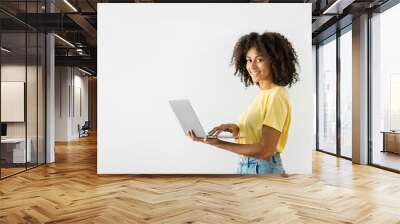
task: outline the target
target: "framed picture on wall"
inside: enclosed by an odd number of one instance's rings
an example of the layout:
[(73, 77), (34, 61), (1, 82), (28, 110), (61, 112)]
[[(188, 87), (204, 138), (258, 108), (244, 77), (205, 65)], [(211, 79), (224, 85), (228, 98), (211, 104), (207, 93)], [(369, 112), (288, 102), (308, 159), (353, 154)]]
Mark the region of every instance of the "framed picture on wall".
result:
[(24, 111), (25, 91), (25, 82), (1, 82), (1, 122), (24, 122)]

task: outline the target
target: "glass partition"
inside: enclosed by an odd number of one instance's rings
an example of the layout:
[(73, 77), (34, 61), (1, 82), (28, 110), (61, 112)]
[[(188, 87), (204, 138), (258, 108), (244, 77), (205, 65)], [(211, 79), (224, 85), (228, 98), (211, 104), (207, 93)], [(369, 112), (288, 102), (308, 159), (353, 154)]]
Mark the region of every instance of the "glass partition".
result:
[(1, 142), (1, 154), (2, 168), (1, 172), (2, 178), (26, 170), (26, 162), (30, 162), (31, 156), (31, 151), (26, 150), (26, 88), (26, 77), (27, 73), (26, 58), (27, 54), (26, 41), (26, 32), (18, 33), (1, 33), (1, 39), (2, 53), (1, 60), (1, 108), (1, 120), (3, 132)]
[[(46, 56), (45, 47), (46, 43), (45, 34), (31, 26), (17, 20), (8, 14), (0, 12), (0, 73), (1, 107), (0, 105), (1, 131), (2, 135), (0, 147), (0, 177), (1, 179), (37, 166), (37, 165), (45, 163), (45, 69), (45, 64)], [(0, 1), (0, 7), (13, 8), (18, 16), (26, 12), (31, 13), (44, 13), (44, 1)]]
[[(31, 160), (27, 164), (28, 169), (34, 167), (38, 165), (38, 131), (39, 101), (38, 103), (39, 95), (39, 85), (38, 80), (39, 72), (39, 57), (40, 59), (39, 44), (40, 40), (39, 37), (39, 33), (34, 29), (30, 29), (27, 27), (27, 71), (27, 143), (28, 145), (27, 150), (30, 149), (31, 153)], [(42, 13), (44, 4), (40, 4), (40, 1), (27, 1), (27, 6), (24, 11), (31, 14), (38, 13)], [(38, 17), (34, 17), (29, 21), (34, 24), (38, 24)]]
[(27, 35), (27, 83), (26, 81), (27, 89), (27, 108), (26, 106), (27, 114), (27, 150), (30, 151), (30, 159), (27, 164), (28, 169), (37, 165), (37, 161), (38, 153), (37, 154), (38, 146), (37, 136), (38, 132), (38, 100), (37, 102), (38, 94), (38, 87), (37, 89), (38, 81), (38, 47), (37, 49), (38, 41), (38, 36), (36, 32), (28, 32)]

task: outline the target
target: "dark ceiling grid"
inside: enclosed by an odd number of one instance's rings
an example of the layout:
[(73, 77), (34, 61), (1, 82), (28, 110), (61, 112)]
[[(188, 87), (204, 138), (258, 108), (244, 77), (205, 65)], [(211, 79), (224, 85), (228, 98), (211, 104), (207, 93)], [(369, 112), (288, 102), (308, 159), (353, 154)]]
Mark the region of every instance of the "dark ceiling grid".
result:
[[(70, 6), (62, 0), (49, 0), (56, 8), (56, 13), (45, 13), (45, 9), (43, 5), (39, 7), (41, 9), (39, 13), (30, 13), (26, 14), (24, 5), (19, 0), (1, 0), (0, 5), (0, 20), (2, 24), (2, 29), (6, 31), (16, 31), (22, 22), (43, 32), (55, 32), (62, 38), (73, 44), (74, 48), (65, 43), (60, 38), (56, 38), (56, 65), (61, 66), (80, 66), (96, 74), (97, 60), (97, 3), (147, 3), (196, 2), (227, 2), (244, 3), (248, 2), (257, 3), (312, 3), (312, 31), (313, 45), (335, 33), (337, 28), (342, 28), (351, 23), (352, 17), (368, 10), (372, 10), (390, 0), (250, 0), (252, 1), (234, 0), (227, 1), (221, 0), (217, 1), (205, 0), (180, 1), (162, 0), (96, 0), (67, 0)], [(33, 12), (29, 7), (37, 7), (36, 4), (28, 3), (27, 7), (29, 12)], [(337, 2), (336, 9), (332, 10)]]

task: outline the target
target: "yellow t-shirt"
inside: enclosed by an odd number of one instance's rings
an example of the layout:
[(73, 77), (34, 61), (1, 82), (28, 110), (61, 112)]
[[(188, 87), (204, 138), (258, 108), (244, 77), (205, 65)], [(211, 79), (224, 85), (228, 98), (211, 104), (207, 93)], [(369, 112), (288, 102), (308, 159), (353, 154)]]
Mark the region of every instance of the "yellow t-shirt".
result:
[(291, 107), (288, 96), (288, 92), (285, 87), (277, 86), (267, 90), (261, 90), (259, 94), (255, 99), (247, 110), (240, 117), (239, 122), (235, 123), (239, 126), (239, 136), (245, 137), (237, 140), (237, 144), (256, 144), (261, 140), (262, 134), (262, 130), (263, 124), (277, 130), (281, 133), (277, 146), (277, 151), (282, 152), (287, 142), (289, 128), (291, 120)]

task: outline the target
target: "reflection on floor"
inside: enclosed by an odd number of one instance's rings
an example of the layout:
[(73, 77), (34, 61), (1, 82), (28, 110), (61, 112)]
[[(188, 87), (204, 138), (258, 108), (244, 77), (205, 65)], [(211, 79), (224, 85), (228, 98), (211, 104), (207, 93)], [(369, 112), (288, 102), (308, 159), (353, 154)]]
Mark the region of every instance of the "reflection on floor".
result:
[(3, 178), (11, 175), (25, 170), (25, 168), (1, 168), (1, 177)]
[(374, 151), (373, 156), (373, 164), (374, 164), (386, 167), (393, 169), (400, 170), (400, 155), (398, 154), (393, 153), (389, 152), (383, 152), (376, 150), (378, 151)]
[[(6, 164), (2, 164), (3, 167), (2, 167), (0, 171), (1, 175), (0, 177), (3, 178), (26, 170), (25, 165), (26, 164), (20, 164), (16, 165), (10, 164), (4, 165)], [(37, 165), (34, 163), (28, 163), (27, 165), (27, 169), (31, 169), (29, 168), (34, 167)]]
[(345, 157), (352, 158), (352, 149), (350, 148), (342, 148), (341, 151), (341, 155)]
[(0, 181), (0, 223), (157, 223), (289, 223), (395, 223), (399, 224), (400, 216), (400, 178), (399, 174), (368, 166), (354, 164), (350, 161), (319, 152), (313, 151), (313, 173), (308, 175), (270, 176), (240, 175), (97, 175), (97, 138), (93, 136), (66, 143), (56, 143), (56, 161)]

